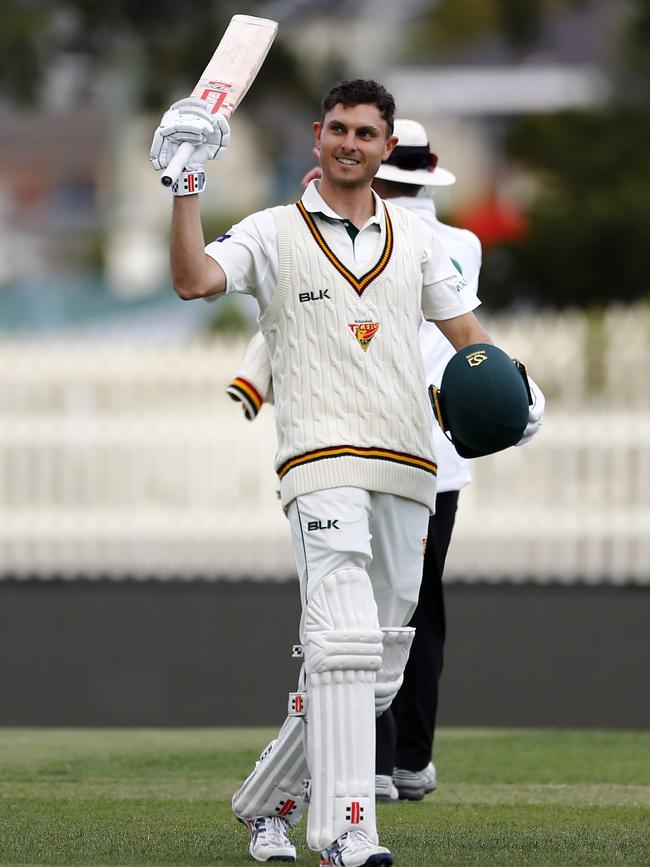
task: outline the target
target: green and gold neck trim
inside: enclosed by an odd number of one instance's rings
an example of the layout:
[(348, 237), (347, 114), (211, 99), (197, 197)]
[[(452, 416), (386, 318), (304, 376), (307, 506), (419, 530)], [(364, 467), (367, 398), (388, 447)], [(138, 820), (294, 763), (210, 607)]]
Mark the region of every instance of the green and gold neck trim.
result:
[(385, 269), (392, 255), (394, 243), (393, 238), (393, 228), (385, 204), (383, 203), (385, 217), (386, 231), (385, 244), (379, 260), (375, 266), (359, 279), (337, 258), (325, 241), (322, 235), (317, 227), (312, 215), (307, 211), (302, 202), (297, 202), (296, 205), (312, 236), (325, 256), (336, 269), (350, 284), (360, 297), (365, 290)]

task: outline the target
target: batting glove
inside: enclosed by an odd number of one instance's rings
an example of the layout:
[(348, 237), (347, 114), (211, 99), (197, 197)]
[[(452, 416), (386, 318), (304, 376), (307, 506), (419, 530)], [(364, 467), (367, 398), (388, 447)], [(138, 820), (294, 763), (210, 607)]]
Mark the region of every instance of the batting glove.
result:
[(181, 143), (188, 142), (195, 146), (191, 164), (195, 167), (206, 160), (220, 159), (229, 144), (230, 129), (227, 119), (221, 114), (211, 114), (204, 101), (194, 97), (189, 97), (174, 103), (164, 115), (154, 135), (150, 151), (150, 160), (155, 170), (166, 169)]
[(524, 445), (529, 442), (542, 426), (545, 407), (545, 399), (544, 395), (539, 387), (532, 378), (528, 375), (528, 382), (533, 403), (529, 408), (528, 422), (521, 439), (514, 445), (519, 446)]

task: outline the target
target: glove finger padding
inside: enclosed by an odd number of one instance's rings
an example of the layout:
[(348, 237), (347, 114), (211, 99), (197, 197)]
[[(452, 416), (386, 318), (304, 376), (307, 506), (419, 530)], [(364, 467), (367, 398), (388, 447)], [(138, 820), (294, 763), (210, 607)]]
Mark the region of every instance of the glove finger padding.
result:
[(529, 409), (528, 422), (521, 438), (515, 445), (520, 446), (524, 445), (531, 440), (541, 427), (543, 422), (545, 407), (545, 398), (543, 393), (532, 377), (528, 376), (528, 383), (533, 401)]
[(230, 130), (227, 118), (219, 114), (211, 114), (202, 100), (191, 97), (175, 102), (164, 115), (154, 135), (150, 151), (150, 160), (156, 171), (167, 167), (181, 143), (187, 142), (195, 146), (192, 158), (192, 164), (199, 164), (206, 160), (221, 158), (229, 142)]

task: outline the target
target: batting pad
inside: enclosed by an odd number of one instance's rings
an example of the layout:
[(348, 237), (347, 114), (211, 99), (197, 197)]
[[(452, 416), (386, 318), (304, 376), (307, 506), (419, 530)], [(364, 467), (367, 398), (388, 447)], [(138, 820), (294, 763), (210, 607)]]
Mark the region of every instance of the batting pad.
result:
[(355, 829), (363, 830), (373, 842), (377, 843), (374, 788), (375, 760), (375, 737), (374, 690), (376, 673), (381, 667), (381, 633), (378, 626), (377, 613), (369, 577), (362, 569), (341, 569), (325, 577), (308, 596), (303, 625), (308, 700), (307, 709), (307, 753), (311, 776), (311, 791), (306, 843), (314, 850), (319, 851), (330, 845), (345, 831)]
[(414, 627), (392, 627), (388, 628), (381, 628), (383, 649), (382, 666), (377, 674), (375, 686), (375, 712), (378, 717), (390, 707), (403, 681), (403, 675), (408, 659), (415, 632)]
[(237, 817), (249, 819), (272, 816), (284, 816), (292, 826), (297, 825), (303, 815), (306, 805), (304, 798), (304, 782), (310, 776), (304, 750), (304, 723), (301, 717), (288, 717), (275, 740), (265, 748), (255, 768), (232, 799), (232, 808)]

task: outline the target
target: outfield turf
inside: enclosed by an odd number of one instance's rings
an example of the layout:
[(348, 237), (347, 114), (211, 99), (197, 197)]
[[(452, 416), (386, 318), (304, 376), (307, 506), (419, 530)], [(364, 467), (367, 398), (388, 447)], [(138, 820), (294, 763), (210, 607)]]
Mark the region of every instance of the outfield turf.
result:
[[(183, 730), (0, 730), (0, 865), (253, 865), (247, 853), (247, 831), (232, 819), (229, 804), (231, 795), (272, 733), (261, 729)], [(437, 734), (436, 757), (440, 789), (421, 802), (379, 806), (378, 813), (381, 840), (393, 850), (396, 867), (466, 864), (493, 865), (650, 865), (650, 733), (592, 731), (443, 729)], [(305, 848), (303, 825), (294, 833), (300, 863), (317, 866), (319, 857)]]

